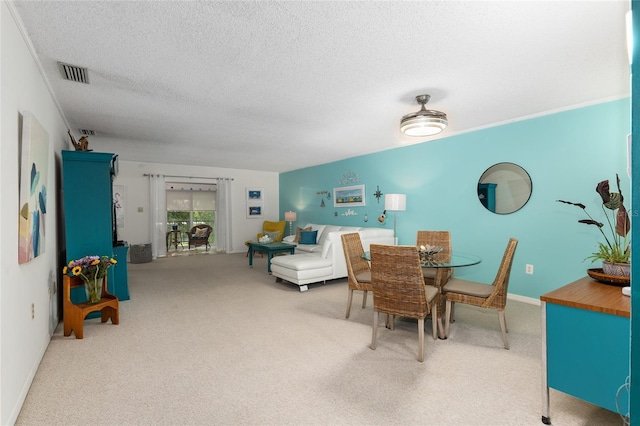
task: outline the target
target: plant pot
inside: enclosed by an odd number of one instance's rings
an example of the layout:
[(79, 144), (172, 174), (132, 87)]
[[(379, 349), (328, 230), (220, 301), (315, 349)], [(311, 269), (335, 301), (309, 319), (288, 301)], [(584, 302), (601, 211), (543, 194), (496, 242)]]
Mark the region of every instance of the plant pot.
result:
[(630, 263), (611, 263), (603, 260), (602, 265), (603, 273), (608, 275), (617, 276), (630, 277)]

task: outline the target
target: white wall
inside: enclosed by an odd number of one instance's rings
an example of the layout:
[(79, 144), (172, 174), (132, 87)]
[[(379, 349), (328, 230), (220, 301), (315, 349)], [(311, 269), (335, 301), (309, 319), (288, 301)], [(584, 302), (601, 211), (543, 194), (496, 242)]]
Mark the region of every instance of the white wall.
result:
[[(0, 189), (3, 201), (0, 205), (0, 425), (14, 424), (58, 320), (57, 300), (59, 294), (54, 293), (64, 262), (63, 240), (59, 246), (58, 222), (61, 178), (61, 150), (71, 148), (67, 134), (68, 125), (40, 72), (40, 68), (31, 51), (30, 44), (10, 3), (2, 1), (0, 5)], [(243, 241), (253, 238), (262, 226), (262, 220), (247, 220), (245, 214), (245, 187), (260, 187), (265, 189), (265, 219), (276, 220), (280, 215), (278, 209), (278, 174), (271, 172), (256, 172), (243, 170), (129, 162), (120, 161), (120, 173), (114, 184), (125, 185), (126, 202), (125, 221), (120, 237), (133, 244), (149, 242), (148, 185), (143, 173), (233, 178), (233, 247), (236, 252), (245, 251)], [(46, 236), (44, 253), (27, 264), (19, 265), (17, 245), (18, 239), (20, 130), (22, 113), (26, 110), (31, 111), (49, 134), (49, 149), (47, 211), (45, 222)], [(138, 207), (144, 208), (142, 213), (137, 212)], [(31, 317), (33, 303), (35, 317)]]
[[(14, 424), (57, 322), (58, 316), (56, 298), (53, 289), (59, 273), (56, 221), (60, 163), (60, 151), (67, 146), (67, 128), (64, 117), (60, 114), (18, 25), (12, 16), (9, 4), (3, 1), (0, 5), (0, 92), (1, 96), (0, 113), (0, 189), (2, 196), (0, 210), (0, 424)], [(18, 234), (20, 129), (22, 113), (26, 110), (31, 111), (49, 134), (49, 152), (50, 160), (48, 166), (47, 210), (45, 222), (45, 252), (27, 264), (19, 265), (17, 250)], [(31, 317), (31, 304), (34, 305), (35, 318)]]
[[(150, 243), (149, 206), (149, 185), (148, 178), (143, 174), (157, 174), (179, 176), (191, 176), (195, 178), (190, 181), (198, 182), (197, 177), (224, 177), (233, 178), (232, 187), (232, 228), (233, 254), (245, 251), (244, 241), (255, 238), (257, 233), (261, 230), (264, 220), (284, 220), (284, 213), (280, 214), (279, 209), (279, 174), (275, 172), (265, 172), (224, 168), (152, 163), (142, 163), (127, 161), (119, 156), (119, 173), (114, 181), (114, 185), (124, 185), (125, 212), (124, 227), (118, 229), (119, 239), (127, 241), (130, 245)], [(256, 187), (263, 188), (265, 196), (263, 215), (263, 219), (247, 219), (245, 212), (246, 187)], [(166, 178), (172, 181), (189, 181), (188, 179)], [(205, 183), (211, 180), (200, 180)], [(141, 208), (142, 212), (137, 211)]]

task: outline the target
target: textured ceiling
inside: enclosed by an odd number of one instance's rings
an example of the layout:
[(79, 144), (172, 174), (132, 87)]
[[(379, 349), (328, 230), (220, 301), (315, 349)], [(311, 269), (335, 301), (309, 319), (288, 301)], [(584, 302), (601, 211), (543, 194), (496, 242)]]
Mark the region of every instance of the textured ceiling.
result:
[[(280, 172), (439, 138), (529, 116), (629, 96), (629, 70), (625, 42), (625, 17), (629, 1), (392, 1), (382, 2), (340, 1), (12, 1), (76, 139), (81, 128), (97, 132), (88, 139), (93, 149), (118, 153), (121, 160), (212, 166)], [(399, 133), (399, 118), (419, 109), (414, 96), (425, 93), (432, 96), (427, 108), (446, 112), (450, 126), (436, 138), (411, 138)], [(89, 84), (70, 82), (61, 78), (58, 61), (89, 68)]]

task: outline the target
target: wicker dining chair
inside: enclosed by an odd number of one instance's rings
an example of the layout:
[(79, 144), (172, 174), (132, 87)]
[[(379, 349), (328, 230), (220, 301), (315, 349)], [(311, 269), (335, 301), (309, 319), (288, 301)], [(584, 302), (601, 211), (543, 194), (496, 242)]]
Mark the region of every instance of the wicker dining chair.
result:
[(369, 262), (363, 257), (364, 251), (361, 241), (360, 235), (356, 233), (341, 234), (342, 245), (345, 257), (348, 275), (348, 299), (346, 311), (346, 318), (349, 318), (353, 295), (354, 290), (363, 291), (363, 297), (362, 308), (366, 308), (367, 296), (367, 292), (372, 290), (371, 283), (371, 272)]
[(505, 349), (509, 349), (506, 320), (504, 312), (507, 300), (507, 294), (511, 268), (518, 240), (514, 238), (510, 238), (506, 248), (499, 268), (496, 276), (492, 284), (487, 284), (453, 278), (447, 282), (443, 289), (446, 299), (446, 309), (445, 336), (448, 337), (449, 331), (451, 312), (455, 303), (462, 303), (489, 309), (493, 309), (498, 311), (503, 340)]
[[(417, 247), (411, 246), (396, 246), (372, 244), (370, 248), (371, 262), (371, 269), (374, 306), (372, 340), (371, 349), (375, 351), (377, 344), (378, 318), (380, 313), (386, 314), (390, 317), (399, 316), (417, 319), (418, 326), (419, 350), (418, 360), (423, 363), (424, 357), (424, 326), (425, 318), (431, 313), (433, 318), (437, 318), (437, 300), (438, 290), (435, 286), (425, 285)], [(432, 320), (432, 331), (433, 339), (437, 339), (437, 320)]]
[[(451, 240), (449, 231), (439, 231), (421, 230), (417, 232), (417, 240), (416, 244), (419, 248), (422, 245), (430, 245), (444, 248), (441, 252), (433, 256), (436, 261), (446, 262), (450, 261), (451, 253)], [(443, 285), (445, 283), (436, 283), (436, 277), (437, 269), (423, 268), (423, 274), (425, 279), (425, 283), (434, 285), (439, 284)], [(446, 276), (445, 282), (453, 276), (453, 268), (446, 269), (445, 278)]]

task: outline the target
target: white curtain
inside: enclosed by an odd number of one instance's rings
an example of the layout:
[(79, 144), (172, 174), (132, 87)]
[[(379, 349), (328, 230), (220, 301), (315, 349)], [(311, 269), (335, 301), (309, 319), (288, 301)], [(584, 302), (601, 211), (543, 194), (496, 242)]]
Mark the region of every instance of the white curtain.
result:
[(232, 180), (228, 178), (218, 178), (217, 181), (216, 206), (216, 216), (215, 225), (216, 231), (215, 243), (217, 251), (222, 252), (230, 253), (233, 251), (232, 242), (232, 225), (231, 221), (232, 213), (231, 204)]
[(166, 204), (165, 177), (160, 175), (149, 175), (150, 195), (150, 228), (151, 242), (152, 258), (163, 257), (167, 256), (166, 245)]

